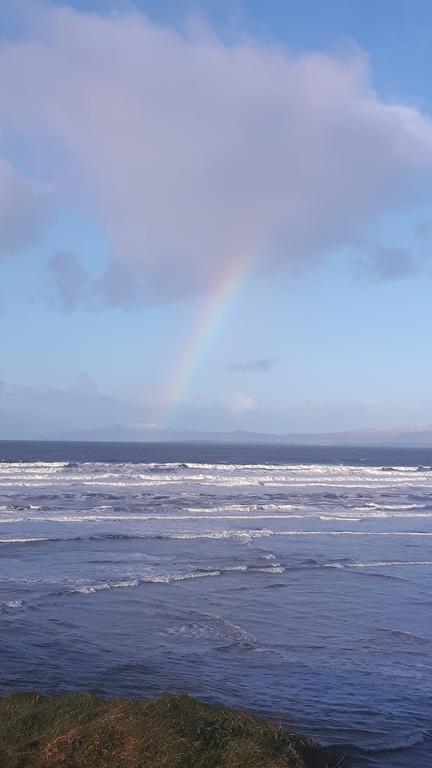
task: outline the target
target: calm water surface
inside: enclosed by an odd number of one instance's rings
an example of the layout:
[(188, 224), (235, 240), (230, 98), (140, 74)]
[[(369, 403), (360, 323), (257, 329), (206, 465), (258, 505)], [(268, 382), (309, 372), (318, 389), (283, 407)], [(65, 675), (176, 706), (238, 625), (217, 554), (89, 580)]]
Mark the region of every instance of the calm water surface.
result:
[(100, 694), (145, 697), (163, 691), (187, 691), (199, 697), (277, 717), (328, 745), (348, 745), (347, 767), (430, 768), (432, 761), (432, 470), (432, 450), (212, 445), (139, 445), (59, 443), (0, 443), (0, 692), (5, 693), (19, 689), (52, 692), (90, 689)]

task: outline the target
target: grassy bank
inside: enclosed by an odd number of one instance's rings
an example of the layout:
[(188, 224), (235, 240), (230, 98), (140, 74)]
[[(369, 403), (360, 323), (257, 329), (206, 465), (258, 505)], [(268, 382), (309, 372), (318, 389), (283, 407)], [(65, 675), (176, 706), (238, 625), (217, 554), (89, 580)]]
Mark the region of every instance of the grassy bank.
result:
[(17, 694), (0, 700), (0, 768), (116, 768), (328, 768), (327, 760), (314, 742), (247, 714), (220, 707), (205, 705), (187, 696), (166, 696), (145, 702), (127, 700), (105, 701), (89, 694), (60, 697), (44, 697), (33, 694)]

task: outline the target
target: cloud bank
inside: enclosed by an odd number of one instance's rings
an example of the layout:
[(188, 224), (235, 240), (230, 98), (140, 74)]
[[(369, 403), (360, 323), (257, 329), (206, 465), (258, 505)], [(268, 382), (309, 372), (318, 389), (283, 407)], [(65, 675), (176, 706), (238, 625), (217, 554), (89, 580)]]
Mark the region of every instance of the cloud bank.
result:
[(76, 428), (93, 427), (102, 427), (114, 420), (127, 420), (136, 415), (138, 409), (136, 403), (132, 404), (101, 391), (91, 376), (83, 374), (76, 381), (62, 386), (43, 383), (37, 384), (23, 384), (0, 381), (0, 439), (35, 439), (58, 435)]
[[(432, 171), (432, 123), (425, 115), (405, 105), (383, 103), (372, 89), (367, 59), (360, 51), (347, 56), (311, 53), (299, 54), (248, 39), (227, 46), (209, 30), (195, 30), (188, 35), (156, 25), (139, 13), (108, 17), (32, 2), (31, 26), (21, 38), (0, 41), (0, 92), (0, 230), (0, 252), (11, 253), (43, 239), (47, 184), (53, 205), (67, 202), (98, 221), (109, 243), (106, 272), (101, 279), (89, 281), (89, 287), (102, 303), (123, 305), (132, 302), (152, 303), (172, 300), (206, 291), (219, 280), (232, 261), (246, 254), (256, 271), (281, 269), (291, 264), (313, 263), (331, 249), (356, 243), (374, 219), (419, 195)], [(53, 263), (67, 308), (81, 300), (82, 273), (58, 260)], [(19, 136), (38, 171), (38, 179), (23, 179), (8, 156), (9, 137)]]
[[(70, 383), (57, 384), (40, 382), (26, 385), (0, 380), (0, 439), (37, 439), (44, 438), (61, 439), (66, 436), (79, 440), (79, 433), (89, 439), (114, 439), (127, 440), (137, 436), (140, 430), (157, 429), (158, 425), (151, 422), (157, 403), (149, 399), (142, 399), (141, 390), (123, 396), (99, 386), (92, 376), (84, 373)], [(425, 423), (425, 414), (430, 414), (432, 406), (431, 398), (418, 398), (408, 402), (393, 399), (346, 402), (339, 399), (318, 401), (304, 400), (277, 402), (260, 401), (245, 392), (235, 392), (224, 399), (190, 398), (180, 403), (172, 427), (181, 430), (219, 431), (244, 430), (279, 433), (324, 432), (373, 427), (380, 428), (390, 425)]]

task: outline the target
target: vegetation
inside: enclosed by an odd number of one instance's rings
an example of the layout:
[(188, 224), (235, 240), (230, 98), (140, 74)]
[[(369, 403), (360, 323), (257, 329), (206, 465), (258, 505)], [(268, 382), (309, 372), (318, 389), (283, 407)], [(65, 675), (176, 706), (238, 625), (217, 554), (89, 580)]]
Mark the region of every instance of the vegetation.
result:
[(145, 702), (126, 700), (106, 701), (89, 694), (82, 694), (60, 697), (45, 697), (35, 694), (17, 694), (0, 700), (0, 768), (116, 768), (329, 768), (325, 756), (314, 742), (247, 714), (220, 707), (206, 705), (188, 696), (166, 696)]

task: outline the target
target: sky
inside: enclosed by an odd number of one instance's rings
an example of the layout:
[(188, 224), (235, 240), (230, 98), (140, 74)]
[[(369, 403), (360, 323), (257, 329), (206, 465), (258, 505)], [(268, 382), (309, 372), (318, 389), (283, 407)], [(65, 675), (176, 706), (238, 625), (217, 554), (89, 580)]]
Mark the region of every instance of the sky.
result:
[(431, 424), (432, 418), (430, 331), (432, 323), (432, 209), (432, 5), (426, 0), (213, 0), (140, 0), (136, 3), (110, 0), (1, 0), (0, 15), (0, 439), (53, 437), (120, 424), (139, 429), (148, 425), (177, 429), (318, 432)]

